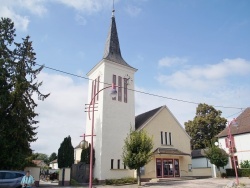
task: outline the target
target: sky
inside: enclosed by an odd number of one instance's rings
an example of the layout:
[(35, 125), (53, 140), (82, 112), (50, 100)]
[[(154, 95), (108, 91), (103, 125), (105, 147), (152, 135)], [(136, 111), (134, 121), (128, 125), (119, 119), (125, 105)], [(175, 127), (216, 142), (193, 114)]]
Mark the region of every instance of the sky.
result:
[[(136, 115), (158, 107), (164, 105), (168, 107), (183, 127), (185, 122), (194, 118), (198, 102), (214, 105), (216, 109), (222, 111), (222, 116), (230, 121), (246, 108), (250, 106), (249, 94), (250, 90), (250, 1), (246, 0), (156, 0), (114, 0), (116, 22), (122, 55), (126, 62), (137, 69), (134, 82), (136, 90), (158, 95), (165, 98), (135, 92), (135, 109)], [(86, 73), (102, 59), (105, 44), (111, 20), (113, 0), (0, 0), (0, 17), (9, 17), (14, 21), (16, 30), (16, 42), (28, 35), (31, 37), (38, 64), (74, 74), (86, 77)], [(70, 134), (74, 148), (81, 140), (80, 136), (85, 132), (86, 115), (84, 108), (87, 102), (87, 94), (88, 80), (58, 72), (44, 67), (38, 78), (43, 84), (41, 91), (52, 94), (44, 101), (35, 100), (39, 104), (35, 111), (40, 114), (37, 118), (39, 122), (37, 132), (38, 140), (30, 145), (35, 152), (50, 154), (57, 151), (64, 138)]]

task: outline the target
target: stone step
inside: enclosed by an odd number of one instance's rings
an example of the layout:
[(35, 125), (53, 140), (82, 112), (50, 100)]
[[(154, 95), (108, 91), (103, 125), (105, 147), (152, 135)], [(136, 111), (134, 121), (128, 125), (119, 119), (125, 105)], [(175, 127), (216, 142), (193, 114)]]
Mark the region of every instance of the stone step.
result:
[(197, 178), (189, 177), (181, 177), (179, 178), (155, 178), (150, 180), (149, 182), (154, 183), (161, 182), (176, 181), (189, 180), (193, 180)]

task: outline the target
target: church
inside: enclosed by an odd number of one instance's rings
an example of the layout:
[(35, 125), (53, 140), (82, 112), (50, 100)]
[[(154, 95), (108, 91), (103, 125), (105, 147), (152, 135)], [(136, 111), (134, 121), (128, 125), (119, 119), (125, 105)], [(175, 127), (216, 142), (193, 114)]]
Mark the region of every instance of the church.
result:
[[(100, 182), (106, 179), (112, 179), (135, 176), (135, 171), (129, 169), (124, 164), (122, 160), (122, 156), (124, 141), (131, 129), (139, 131), (143, 129), (148, 133), (148, 135), (153, 137), (154, 146), (152, 159), (148, 164), (141, 168), (142, 179), (147, 180), (155, 178), (169, 178), (187, 176), (192, 175), (191, 166), (191, 155), (190, 138), (181, 125), (168, 108), (166, 105), (135, 116), (135, 105), (134, 76), (137, 69), (125, 61), (121, 53), (115, 17), (113, 9), (111, 23), (106, 43), (102, 60), (93, 67), (87, 74), (89, 79), (88, 96), (88, 103), (91, 101), (86, 120), (86, 135), (91, 135), (93, 126), (93, 146), (95, 150), (95, 164), (93, 168), (93, 178), (97, 178)], [(75, 149), (75, 163), (80, 162), (81, 149), (78, 145)], [(118, 94), (114, 97), (110, 96), (111, 84), (115, 84)], [(86, 136), (86, 140), (91, 144), (91, 138)], [(93, 107), (94, 113), (91, 112)]]

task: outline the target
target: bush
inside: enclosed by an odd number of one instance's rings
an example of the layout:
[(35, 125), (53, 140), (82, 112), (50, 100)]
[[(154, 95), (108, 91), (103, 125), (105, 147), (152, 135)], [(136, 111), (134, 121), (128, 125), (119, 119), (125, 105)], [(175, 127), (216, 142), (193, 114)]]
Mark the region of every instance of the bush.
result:
[(79, 185), (79, 184), (76, 180), (72, 179), (70, 181), (70, 185), (75, 186)]
[[(249, 177), (250, 175), (250, 168), (243, 168), (241, 169), (237, 169), (238, 175), (240, 177)], [(233, 169), (226, 169), (226, 172), (227, 176), (235, 176), (235, 170)]]
[(137, 180), (135, 178), (129, 177), (124, 177), (126, 178), (116, 179), (106, 179), (105, 181), (106, 185), (118, 185), (129, 184), (133, 184), (137, 183)]
[(240, 166), (242, 168), (250, 168), (250, 161), (248, 160), (243, 160), (245, 161), (241, 161)]
[(227, 174), (225, 173), (221, 173), (221, 178), (227, 178)]

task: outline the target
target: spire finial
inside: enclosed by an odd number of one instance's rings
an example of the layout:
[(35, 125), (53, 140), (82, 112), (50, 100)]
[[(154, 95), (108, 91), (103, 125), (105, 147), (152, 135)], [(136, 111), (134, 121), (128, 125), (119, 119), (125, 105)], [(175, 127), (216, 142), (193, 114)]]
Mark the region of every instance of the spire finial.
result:
[(114, 4), (114, 0), (113, 1), (113, 8), (112, 13), (112, 17), (114, 17), (114, 11), (115, 13)]

